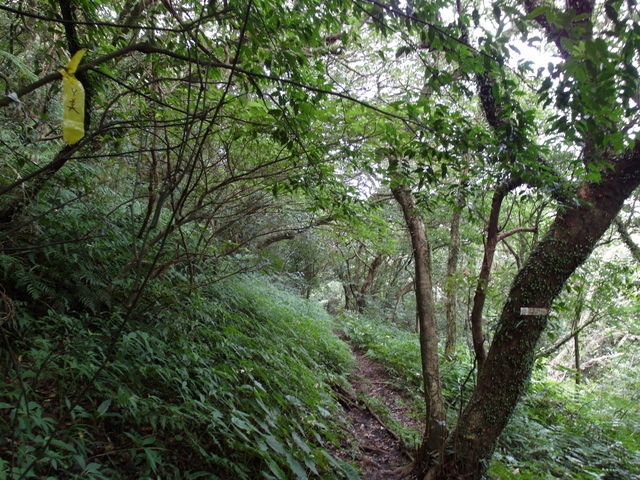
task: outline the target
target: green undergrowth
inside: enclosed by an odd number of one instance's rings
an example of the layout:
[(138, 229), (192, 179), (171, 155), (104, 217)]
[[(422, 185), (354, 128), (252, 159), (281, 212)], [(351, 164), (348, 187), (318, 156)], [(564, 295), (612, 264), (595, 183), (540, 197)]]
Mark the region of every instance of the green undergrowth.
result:
[[(343, 381), (353, 362), (349, 348), (332, 333), (331, 319), (318, 307), (257, 277), (243, 276), (188, 292), (180, 303), (170, 302), (125, 318), (124, 314), (58, 313), (54, 311), (18, 320), (30, 326), (18, 334), (7, 328), (2, 331), (5, 347), (0, 370), (0, 479), (257, 479), (358, 478), (354, 468), (331, 454), (339, 445), (338, 410), (330, 387)], [(25, 305), (16, 314), (29, 315)]]
[[(612, 394), (604, 398), (595, 387), (582, 386), (577, 391), (573, 384), (557, 384), (546, 377), (542, 368), (535, 374), (529, 390), (500, 439), (490, 471), (490, 478), (497, 480), (542, 480), (563, 479), (640, 480), (640, 423), (637, 419), (637, 406)], [(417, 334), (399, 328), (394, 325), (358, 316), (340, 315), (337, 320), (348, 341), (365, 352), (370, 357), (385, 364), (409, 391), (420, 392), (420, 360)], [(450, 426), (454, 424), (462, 403), (466, 401), (473, 386), (475, 372), (465, 346), (459, 345), (454, 359), (441, 361), (441, 370), (444, 393), (448, 408)]]
[[(397, 379), (395, 385), (414, 397), (418, 401), (422, 403), (423, 394), (420, 352), (417, 334), (398, 327), (392, 323), (381, 322), (360, 316), (346, 315), (339, 315), (337, 321), (347, 340), (353, 345), (365, 351), (367, 356), (382, 363), (393, 373), (393, 377)], [(471, 359), (466, 351), (461, 348), (449, 362), (444, 360), (441, 364), (441, 373), (445, 400), (453, 414), (458, 410), (461, 401), (468, 398), (472, 384), (472, 376), (473, 372)]]
[(635, 415), (628, 415), (618, 407), (627, 405), (626, 400), (613, 396), (603, 399), (596, 395), (588, 385), (576, 387), (568, 382), (560, 384), (538, 377), (532, 383), (528, 393), (502, 436), (493, 467), (494, 478), (507, 480), (514, 477), (514, 472), (518, 474), (517, 478), (541, 480), (549, 478), (565, 479), (640, 480), (640, 423)]

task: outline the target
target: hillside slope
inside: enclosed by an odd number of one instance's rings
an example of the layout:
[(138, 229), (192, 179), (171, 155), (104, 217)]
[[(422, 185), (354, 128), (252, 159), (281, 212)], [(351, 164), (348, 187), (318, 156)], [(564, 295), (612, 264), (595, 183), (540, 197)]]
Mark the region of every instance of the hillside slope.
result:
[(17, 306), (14, 321), (2, 327), (3, 354), (1, 358), (0, 413), (0, 477), (13, 480), (21, 478), (108, 479), (160, 478), (164, 479), (357, 478), (354, 468), (328, 452), (340, 444), (336, 434), (340, 413), (330, 386), (342, 383), (353, 361), (348, 347), (333, 334), (330, 318), (319, 308), (257, 277), (245, 276), (189, 292), (180, 303), (164, 303), (125, 320), (121, 314), (60, 313), (53, 311), (35, 317), (26, 304)]

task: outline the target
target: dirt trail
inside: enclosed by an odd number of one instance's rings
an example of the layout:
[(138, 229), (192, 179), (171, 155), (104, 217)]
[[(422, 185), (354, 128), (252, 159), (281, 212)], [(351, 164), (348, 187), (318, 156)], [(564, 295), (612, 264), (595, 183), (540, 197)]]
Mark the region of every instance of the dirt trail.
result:
[(343, 393), (341, 400), (351, 423), (347, 428), (353, 436), (360, 452), (359, 464), (362, 471), (362, 480), (393, 480), (401, 478), (414, 478), (400, 475), (400, 470), (410, 464), (412, 459), (403, 447), (399, 438), (385, 426), (382, 419), (377, 415), (360, 399), (364, 396), (373, 398), (386, 407), (395, 421), (402, 423), (418, 432), (422, 432), (423, 428), (421, 421), (412, 416), (400, 391), (388, 384), (392, 378), (384, 366), (368, 358), (361, 352), (355, 351), (357, 366), (352, 377), (351, 385), (352, 391)]

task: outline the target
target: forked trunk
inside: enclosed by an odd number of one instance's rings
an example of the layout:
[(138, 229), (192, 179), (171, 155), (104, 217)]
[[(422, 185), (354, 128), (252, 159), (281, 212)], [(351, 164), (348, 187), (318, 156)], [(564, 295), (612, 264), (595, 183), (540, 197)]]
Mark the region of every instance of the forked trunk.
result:
[(547, 324), (547, 316), (543, 312), (549, 308), (571, 274), (583, 263), (612, 222), (626, 199), (640, 183), (640, 141), (633, 151), (613, 162), (615, 169), (604, 172), (601, 183), (583, 185), (578, 192), (579, 205), (560, 212), (549, 231), (533, 252), (516, 277), (511, 288), (483, 368), (472, 396), (447, 442), (442, 462), (428, 477), (440, 480), (479, 480), (484, 478), (496, 443), (527, 386), (535, 359), (536, 345)]

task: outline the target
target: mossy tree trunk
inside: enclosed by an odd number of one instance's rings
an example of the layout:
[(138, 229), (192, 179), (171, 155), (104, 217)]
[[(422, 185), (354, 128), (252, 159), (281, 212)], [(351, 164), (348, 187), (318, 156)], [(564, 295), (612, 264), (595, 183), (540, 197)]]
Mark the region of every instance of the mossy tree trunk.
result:
[(548, 309), (571, 274), (584, 262), (613, 221), (625, 200), (640, 183), (640, 148), (638, 143), (634, 149), (617, 158), (604, 159), (614, 166), (603, 174), (601, 182), (584, 184), (577, 192), (577, 206), (560, 211), (548, 232), (532, 253), (516, 277), (512, 285), (476, 387), (455, 429), (447, 440), (442, 461), (427, 477), (441, 480), (479, 480), (484, 477), (496, 443), (527, 386), (536, 356), (536, 345), (547, 324), (548, 317), (543, 314), (531, 315), (521, 309)]

